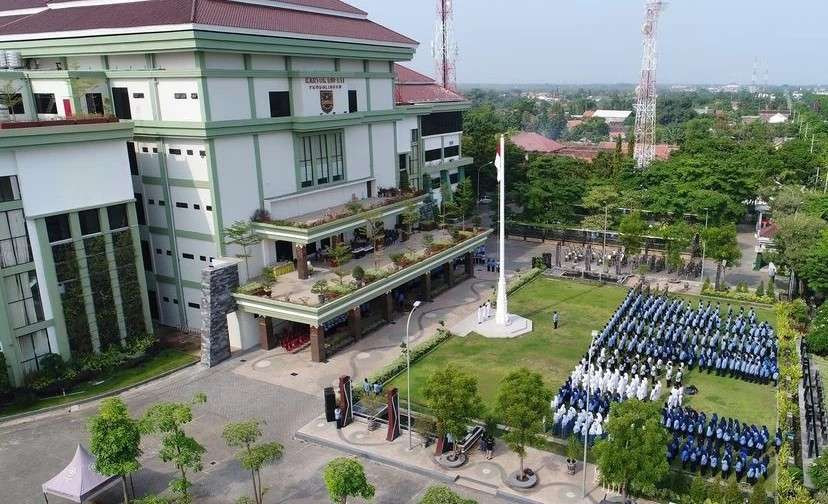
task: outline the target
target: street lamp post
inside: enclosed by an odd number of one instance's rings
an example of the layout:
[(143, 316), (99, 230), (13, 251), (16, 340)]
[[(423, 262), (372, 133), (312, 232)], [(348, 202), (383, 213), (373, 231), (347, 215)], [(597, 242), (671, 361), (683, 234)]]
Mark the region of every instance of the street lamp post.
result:
[[(701, 266), (701, 272), (700, 279), (703, 283), (704, 279), (704, 271), (706, 251), (706, 239), (702, 241), (703, 248), (703, 252)], [(705, 222), (705, 230), (707, 230), (708, 225), (709, 209), (705, 208), (706, 213)]]
[(480, 206), (479, 205), (480, 201), (480, 173), (482, 169), (490, 165), (494, 164), (494, 162), (489, 162), (479, 167), (477, 171), (477, 187), (476, 185), (477, 192), (477, 198), (476, 205)]
[[(595, 339), (598, 334), (598, 331), (592, 331), (592, 337), (588, 351), (588, 358), (586, 374), (587, 378), (587, 387), (586, 404), (587, 410), (589, 413), (589, 406), (591, 383), (591, 360), (593, 355)], [(584, 447), (583, 470), (583, 483), (582, 487), (583, 497), (586, 498), (587, 466), (588, 434), (589, 428), (584, 426)]]
[(409, 329), (411, 318), (415, 310), (422, 304), (420, 300), (415, 301), (407, 319), (406, 328), (406, 343), (407, 377), (407, 417), (409, 445), (409, 451), (413, 450), (412, 440), (411, 417), (411, 404), (410, 379), (410, 340)]

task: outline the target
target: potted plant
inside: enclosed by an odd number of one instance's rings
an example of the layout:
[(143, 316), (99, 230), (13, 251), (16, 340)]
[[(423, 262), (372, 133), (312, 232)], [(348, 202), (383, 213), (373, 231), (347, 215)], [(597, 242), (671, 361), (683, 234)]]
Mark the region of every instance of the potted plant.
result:
[(576, 474), (577, 458), (581, 452), (581, 444), (579, 440), (575, 435), (571, 435), (568, 440), (566, 451), (567, 456), (566, 460), (567, 466), (567, 472), (570, 476)]
[(364, 269), (358, 265), (352, 269), (351, 275), (360, 287), (364, 285), (365, 273)]
[(401, 234), (401, 241), (404, 242), (408, 240), (409, 236), (413, 231), (413, 228), (420, 219), (420, 210), (413, 204), (409, 204), (406, 208), (402, 215), (402, 220), (403, 228)]

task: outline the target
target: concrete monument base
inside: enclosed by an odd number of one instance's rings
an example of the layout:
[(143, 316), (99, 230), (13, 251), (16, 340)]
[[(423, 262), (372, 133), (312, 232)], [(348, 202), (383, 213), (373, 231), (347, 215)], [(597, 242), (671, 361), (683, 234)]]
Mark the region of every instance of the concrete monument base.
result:
[(455, 333), (461, 336), (465, 336), (472, 332), (480, 334), (486, 338), (501, 339), (515, 338), (525, 334), (530, 333), (533, 329), (533, 324), (531, 320), (518, 315), (510, 314), (508, 325), (504, 326), (498, 325), (495, 320), (494, 314), (479, 324), (475, 313), (460, 322), (453, 329)]

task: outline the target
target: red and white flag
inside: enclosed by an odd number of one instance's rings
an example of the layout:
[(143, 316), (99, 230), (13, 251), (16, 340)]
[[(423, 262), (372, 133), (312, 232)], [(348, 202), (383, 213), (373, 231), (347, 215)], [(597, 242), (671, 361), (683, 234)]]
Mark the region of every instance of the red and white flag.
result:
[(505, 166), (505, 140), (503, 135), (501, 135), (500, 140), (497, 146), (496, 157), (494, 163), (497, 170), (497, 178), (498, 182), (502, 182)]

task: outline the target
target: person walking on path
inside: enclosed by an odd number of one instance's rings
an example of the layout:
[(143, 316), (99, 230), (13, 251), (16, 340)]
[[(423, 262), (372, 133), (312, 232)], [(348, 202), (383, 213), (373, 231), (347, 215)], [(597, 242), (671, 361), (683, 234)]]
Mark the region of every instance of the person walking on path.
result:
[(554, 311), (553, 314), (552, 318), (553, 322), (553, 328), (556, 329), (558, 328), (559, 320), (559, 315), (557, 311)]
[(336, 426), (337, 430), (342, 428), (341, 409), (337, 406), (334, 411)]

